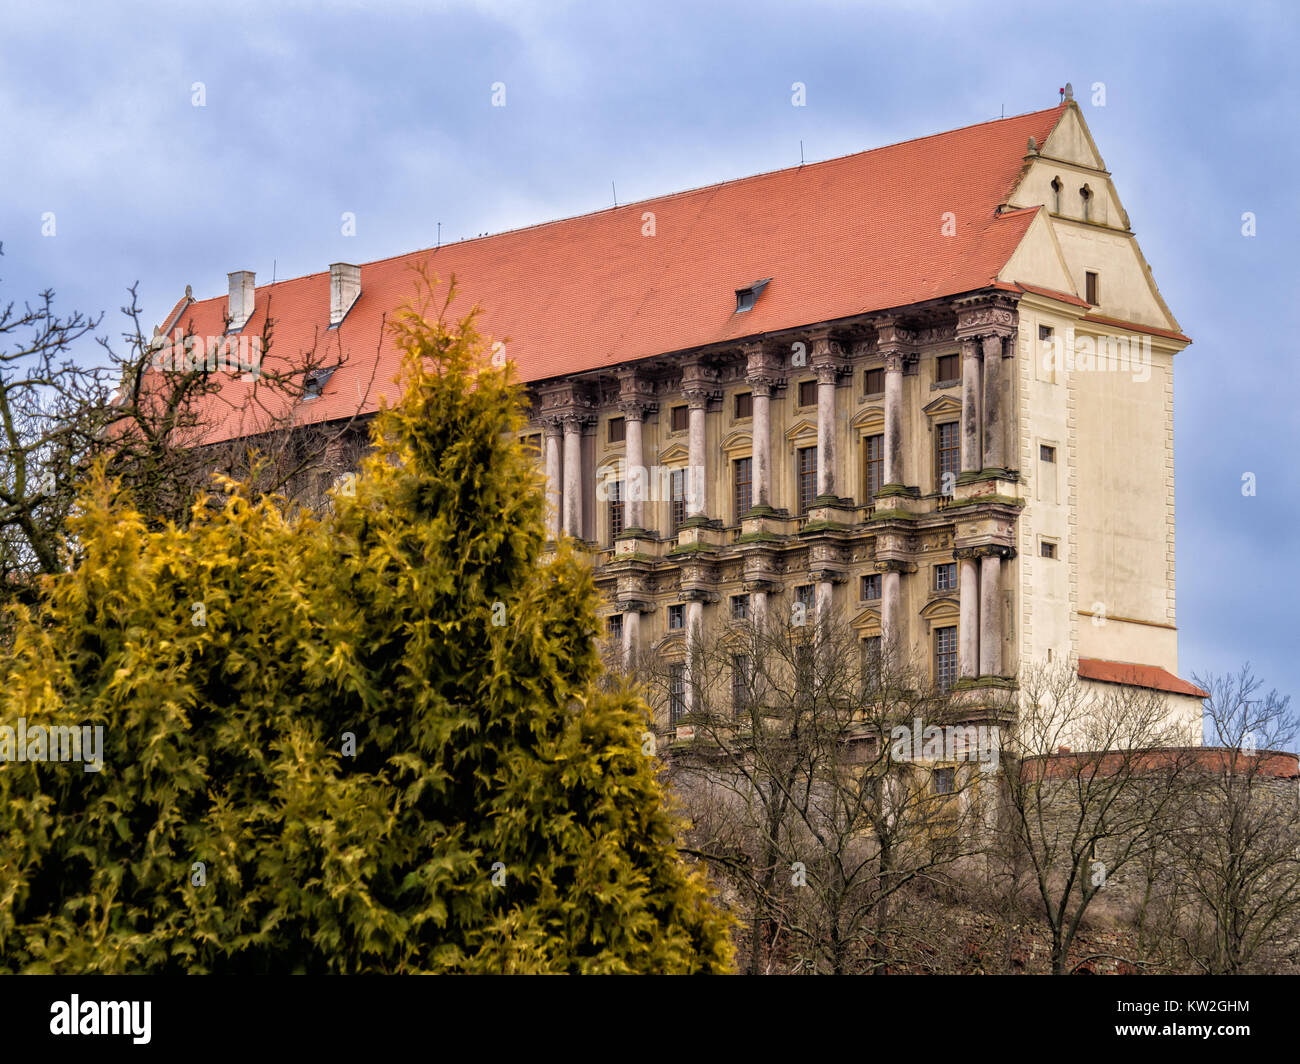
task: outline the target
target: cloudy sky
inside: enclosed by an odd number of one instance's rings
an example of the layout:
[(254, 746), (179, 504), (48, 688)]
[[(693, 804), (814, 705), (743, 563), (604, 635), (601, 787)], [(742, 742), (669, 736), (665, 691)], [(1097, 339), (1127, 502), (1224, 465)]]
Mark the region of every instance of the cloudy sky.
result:
[[(0, 299), (21, 301), (50, 286), (63, 309), (107, 310), (114, 330), (127, 286), (138, 280), (147, 323), (159, 322), (189, 283), (200, 299), (225, 293), (227, 271), (252, 268), (262, 282), (402, 253), (446, 241), (608, 207), (614, 182), (620, 203), (781, 167), (821, 159), (1057, 103), (1058, 87), (1071, 80), (1164, 296), (1194, 342), (1176, 371), (1180, 672), (1228, 671), (1249, 660), (1270, 685), (1300, 696), (1296, 564), (1299, 478), (1289, 450), (1296, 442), (1297, 243), (1300, 199), (1296, 189), (1299, 19), (1295, 3), (1036, 3), (1009, 10), (986, 4), (765, 2), (417, 3), (31, 4), (0, 0)], [(793, 82), (806, 84), (806, 107), (790, 106)], [(495, 82), (506, 85), (506, 107), (490, 106)], [(356, 235), (341, 235), (342, 213), (355, 213)], [(1256, 215), (1256, 236), (1242, 236), (1242, 214)], [(1256, 495), (1242, 496), (1243, 473), (1255, 473)], [(1105, 85), (1104, 107), (1091, 103), (1095, 84)], [(47, 212), (54, 212), (54, 236), (41, 235)]]

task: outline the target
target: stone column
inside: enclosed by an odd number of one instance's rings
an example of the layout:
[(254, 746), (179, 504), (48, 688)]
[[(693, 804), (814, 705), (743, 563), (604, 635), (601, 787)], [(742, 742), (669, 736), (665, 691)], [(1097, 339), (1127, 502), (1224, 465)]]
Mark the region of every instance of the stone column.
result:
[(770, 400), (772, 388), (768, 384), (755, 382), (753, 386), (752, 399), (753, 408), (752, 423), (752, 479), (753, 506), (770, 506), (771, 484), (771, 471)]
[(768, 595), (766, 591), (756, 591), (751, 593), (751, 612), (753, 624), (757, 630), (761, 631), (766, 627), (768, 608)]
[(561, 423), (555, 419), (544, 422), (546, 479), (547, 485), (547, 538), (553, 541), (558, 539), (561, 526), (562, 484)]
[(707, 516), (707, 483), (705, 453), (706, 443), (706, 422), (707, 392), (697, 389), (689, 389), (685, 393), (689, 406), (689, 450), (686, 492), (687, 516)]
[(981, 676), (996, 676), (1002, 674), (1001, 573), (1002, 558), (996, 553), (989, 552), (981, 556), (980, 587), (980, 617), (979, 650), (980, 672)]
[(703, 602), (699, 600), (692, 600), (687, 603), (686, 614), (686, 664), (685, 681), (686, 685), (685, 698), (686, 709), (688, 714), (696, 710), (696, 700), (694, 686), (695, 655), (701, 639)]
[(634, 667), (640, 643), (640, 635), (639, 631), (641, 614), (636, 609), (624, 613), (623, 630), (623, 653), (624, 667), (630, 670)]
[(884, 479), (887, 485), (902, 485), (904, 481), (903, 464), (902, 416), (902, 370), (903, 360), (901, 354), (893, 353), (885, 357), (885, 414), (884, 437), (885, 462)]
[(960, 603), (958, 661), (959, 665), (958, 674), (960, 679), (975, 679), (980, 673), (979, 651), (979, 565), (973, 553), (967, 550), (957, 552), (960, 584), (959, 599)]
[(882, 572), (882, 595), (881, 610), (882, 644), (881, 648), (882, 660), (887, 670), (892, 670), (900, 666), (899, 656), (901, 649), (902, 636), (901, 625), (902, 621), (901, 574), (897, 569), (888, 569)]
[(833, 598), (833, 582), (829, 580), (819, 580), (816, 584), (814, 621), (818, 638), (825, 640), (832, 622)]
[(576, 538), (583, 538), (583, 502), (582, 437), (583, 419), (576, 416), (566, 416), (564, 420), (564, 488), (563, 492), (564, 514), (563, 529), (565, 533)]
[(831, 495), (835, 494), (836, 430), (836, 367), (824, 365), (817, 368), (818, 378), (818, 460), (817, 480), (818, 495)]
[(980, 390), (981, 376), (980, 347), (978, 338), (969, 337), (962, 340), (962, 403), (961, 426), (961, 472), (966, 473), (978, 473), (982, 467), (981, 429), (982, 409)]
[(644, 464), (642, 411), (638, 406), (624, 411), (626, 451), (625, 476), (625, 494), (627, 509), (626, 527), (644, 529), (643, 514), (645, 497), (646, 473)]
[(1002, 357), (1002, 338), (996, 334), (983, 337), (984, 373), (983, 464), (985, 468), (1001, 468), (1005, 466), (1003, 413), (1004, 407), (1004, 391)]

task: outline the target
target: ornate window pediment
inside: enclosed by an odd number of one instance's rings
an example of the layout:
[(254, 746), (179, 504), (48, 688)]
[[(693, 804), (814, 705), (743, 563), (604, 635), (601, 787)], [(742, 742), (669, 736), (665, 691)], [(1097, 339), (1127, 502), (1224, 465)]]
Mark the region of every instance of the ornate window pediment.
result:
[(934, 400), (923, 408), (923, 412), (933, 421), (948, 420), (955, 416), (960, 416), (962, 409), (961, 401), (950, 395), (944, 395)]
[(721, 451), (727, 455), (743, 457), (751, 455), (753, 446), (751, 432), (738, 430), (730, 433), (723, 440), (720, 447)]
[(665, 466), (680, 465), (686, 465), (689, 461), (689, 449), (680, 443), (676, 443), (658, 452), (658, 463)]

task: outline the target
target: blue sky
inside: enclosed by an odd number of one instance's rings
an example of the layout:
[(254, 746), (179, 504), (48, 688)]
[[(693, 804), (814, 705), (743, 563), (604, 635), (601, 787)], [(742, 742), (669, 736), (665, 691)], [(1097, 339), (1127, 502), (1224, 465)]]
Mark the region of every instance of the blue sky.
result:
[[(109, 310), (105, 326), (116, 331), (127, 285), (138, 280), (147, 323), (158, 322), (190, 283), (199, 298), (223, 294), (228, 270), (254, 268), (260, 282), (400, 253), (444, 241), (604, 208), (616, 181), (620, 203), (793, 164), (842, 154), (1056, 103), (1058, 87), (1071, 80), (1164, 296), (1195, 345), (1177, 363), (1176, 406), (1180, 672), (1226, 671), (1250, 660), (1269, 685), (1300, 696), (1295, 616), (1297, 531), (1295, 380), (1297, 213), (1298, 6), (1286, 3), (1036, 3), (1012, 10), (977, 4), (719, 3), (414, 3), (32, 4), (0, 2), (0, 298), (21, 300), (52, 286), (63, 309)], [(807, 107), (790, 106), (794, 81), (807, 85)], [(492, 83), (505, 82), (507, 107), (491, 107)], [(356, 213), (356, 236), (340, 235), (342, 212)], [(1241, 235), (1244, 211), (1256, 213), (1257, 236)], [(1256, 496), (1242, 496), (1242, 473), (1256, 474)], [(1106, 85), (1105, 107), (1090, 104), (1093, 83)], [(57, 235), (42, 236), (42, 214), (53, 211)], [(192, 106), (194, 82), (203, 82), (206, 106)]]

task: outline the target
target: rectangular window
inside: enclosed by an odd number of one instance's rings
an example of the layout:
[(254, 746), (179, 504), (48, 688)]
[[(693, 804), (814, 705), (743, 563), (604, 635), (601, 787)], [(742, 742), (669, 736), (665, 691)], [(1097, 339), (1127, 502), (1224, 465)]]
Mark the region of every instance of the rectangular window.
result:
[(798, 405), (801, 407), (807, 407), (816, 405), (817, 401), (817, 380), (805, 380), (798, 383)]
[(817, 448), (813, 446), (798, 449), (797, 485), (798, 515), (805, 515), (816, 496), (817, 484)]
[(682, 469), (671, 470), (670, 477), (670, 492), (671, 526), (672, 532), (676, 533), (686, 518), (685, 488), (686, 470)]
[(1038, 337), (1040, 342), (1053, 340), (1054, 332), (1052, 327), (1040, 324), (1038, 328)]
[(733, 620), (746, 620), (749, 616), (750, 595), (746, 594), (731, 596), (731, 616)]
[(936, 382), (956, 381), (959, 377), (958, 354), (940, 356), (936, 359), (935, 378)]
[(750, 657), (746, 655), (732, 655), (732, 700), (734, 712), (738, 715), (745, 711), (749, 704), (752, 678), (751, 677)]
[(667, 621), (669, 630), (680, 630), (684, 629), (684, 625), (685, 609), (684, 604), (669, 604), (667, 611)]
[(863, 378), (864, 384), (864, 395), (869, 396), (883, 394), (885, 389), (885, 372), (883, 368), (865, 369)]
[(742, 516), (752, 508), (752, 459), (747, 457), (733, 460), (733, 475), (735, 520), (738, 524)]
[(608, 442), (613, 443), (625, 441), (625, 419), (621, 417), (609, 418), (608, 425)]
[(524, 446), (535, 456), (540, 457), (542, 453), (542, 434), (530, 434), (523, 438)]
[(751, 392), (744, 392), (742, 393), (737, 393), (734, 398), (734, 419), (738, 420), (752, 417), (753, 411), (753, 396)]
[(880, 669), (881, 662), (881, 649), (882, 641), (880, 635), (866, 637), (862, 639), (862, 666), (864, 671), (872, 673)]
[(865, 438), (863, 442), (864, 460), (864, 502), (868, 505), (873, 504), (876, 495), (883, 486), (884, 466), (884, 435), (873, 435)]
[(952, 795), (955, 791), (955, 767), (933, 769), (933, 787), (935, 795)]
[(936, 482), (940, 491), (945, 489), (944, 473), (952, 473), (954, 479), (948, 483), (955, 483), (955, 478), (960, 468), (959, 424), (955, 422), (936, 425)]
[(623, 634), (623, 614), (613, 614), (607, 618), (607, 630), (608, 636), (612, 639), (621, 639)]
[(1056, 447), (1047, 445), (1040, 445), (1040, 460), (1052, 463), (1056, 462)]
[(936, 686), (942, 691), (949, 690), (957, 677), (957, 628), (953, 627), (937, 628), (934, 633), (934, 672)]
[(624, 530), (624, 504), (623, 481), (614, 481), (608, 484), (609, 531), (611, 543)]
[(795, 590), (795, 601), (810, 610), (813, 606), (814, 590), (812, 584), (797, 586)]
[(934, 590), (952, 590), (957, 588), (957, 564), (953, 562), (934, 565)]
[(672, 407), (670, 413), (670, 431), (675, 432), (681, 432), (687, 430), (689, 422), (689, 411), (686, 405)]
[(1047, 540), (1040, 541), (1040, 556), (1045, 558), (1054, 559), (1057, 557), (1057, 543)]
[(685, 716), (686, 708), (686, 668), (685, 663), (673, 663), (670, 667), (669, 702), (670, 720), (675, 724)]
[(862, 575), (860, 583), (860, 598), (865, 601), (881, 599), (881, 574), (876, 573)]
[(1086, 291), (1085, 298), (1088, 303), (1092, 305), (1099, 305), (1098, 276), (1097, 272), (1087, 271), (1085, 274), (1085, 285)]

